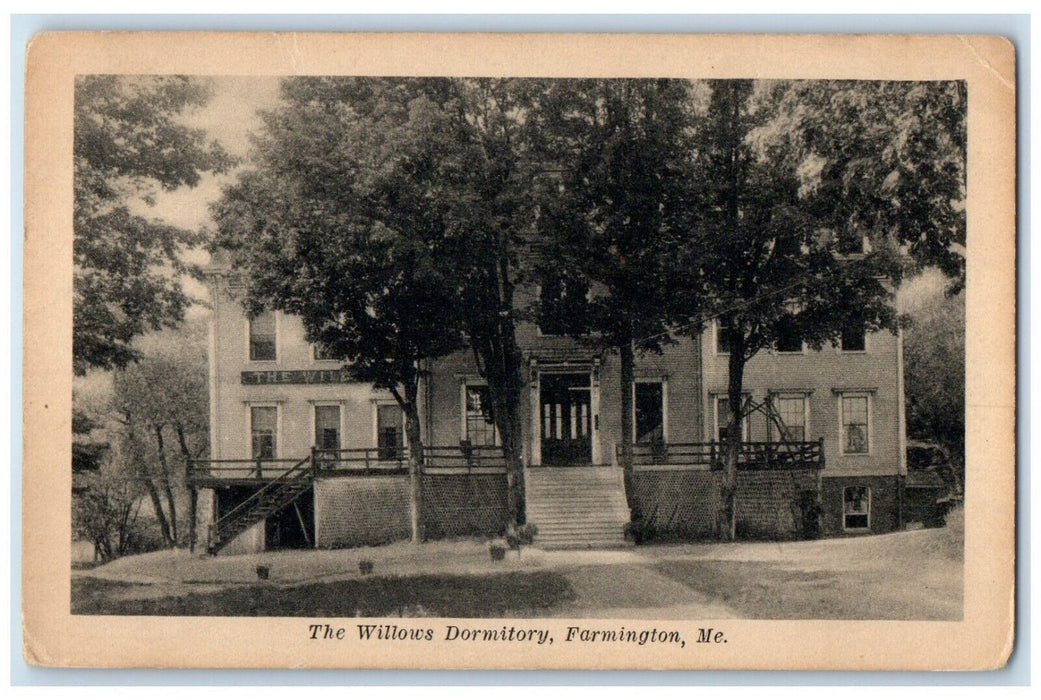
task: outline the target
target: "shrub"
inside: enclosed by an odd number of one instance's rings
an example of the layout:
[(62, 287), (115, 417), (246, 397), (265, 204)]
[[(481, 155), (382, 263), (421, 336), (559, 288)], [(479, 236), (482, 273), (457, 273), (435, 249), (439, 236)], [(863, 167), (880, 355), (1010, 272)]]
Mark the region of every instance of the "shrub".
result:
[(647, 542), (654, 540), (657, 536), (657, 531), (653, 524), (648, 520), (637, 514), (633, 518), (625, 527), (625, 537), (638, 545)]

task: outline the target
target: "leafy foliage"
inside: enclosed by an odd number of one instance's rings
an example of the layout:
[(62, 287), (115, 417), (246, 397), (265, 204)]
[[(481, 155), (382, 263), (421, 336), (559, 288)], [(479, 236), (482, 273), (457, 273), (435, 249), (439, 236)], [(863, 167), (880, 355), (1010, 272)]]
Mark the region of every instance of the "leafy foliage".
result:
[(197, 186), (202, 172), (223, 173), (233, 162), (217, 143), (207, 143), (204, 131), (186, 127), (177, 120), (184, 111), (203, 105), (210, 95), (201, 83), (181, 76), (141, 77), (94, 75), (78, 77), (75, 87), (74, 128), (74, 368), (80, 375), (90, 367), (107, 368), (122, 367), (138, 356), (131, 343), (139, 334), (181, 321), (189, 301), (178, 276), (195, 270), (182, 260), (184, 251), (203, 242), (200, 235), (134, 213), (134, 204), (153, 204), (155, 191)]
[[(790, 95), (782, 84), (769, 90), (749, 80), (709, 81), (711, 92), (708, 107), (696, 127), (694, 166), (700, 200), (696, 225), (701, 235), (713, 239), (686, 256), (701, 271), (692, 295), (702, 294), (728, 331), (728, 400), (731, 419), (726, 432), (727, 475), (720, 517), (720, 530), (733, 538), (737, 456), (741, 440), (741, 423), (749, 409), (742, 404), (744, 365), (759, 352), (793, 336), (818, 349), (826, 343), (837, 343), (843, 328), (855, 324), (869, 331), (897, 328), (890, 281), (900, 279), (900, 261), (893, 248), (880, 246), (871, 252), (846, 254), (829, 226), (833, 221), (822, 214), (821, 193), (809, 197), (801, 183), (798, 159), (792, 158), (791, 138), (781, 109)], [(698, 323), (692, 323), (687, 331), (699, 332)]]
[[(529, 127), (551, 174), (542, 181), (538, 222), (544, 277), (568, 280), (568, 295), (562, 300), (543, 294), (541, 316), (567, 319), (564, 328), (580, 337), (592, 330), (592, 341), (620, 352), (621, 387), (632, 384), (634, 372), (634, 351), (659, 351), (671, 338), (669, 327), (676, 288), (678, 241), (689, 236), (691, 182), (689, 175), (692, 117), (692, 83), (680, 80), (605, 79), (552, 81), (529, 116)], [(622, 465), (631, 465), (632, 395), (623, 390), (619, 409), (623, 434)], [(700, 295), (687, 295), (685, 312), (692, 313)]]
[[(137, 495), (148, 497), (165, 543), (170, 546), (180, 543), (184, 537), (180, 527), (186, 516), (178, 510), (186, 494), (185, 478), (188, 461), (204, 454), (208, 444), (208, 391), (205, 352), (200, 328), (187, 328), (174, 336), (170, 331), (146, 337), (141, 358), (114, 374), (113, 393), (109, 409), (116, 454), (110, 470), (102, 470), (137, 485)], [(194, 523), (188, 514), (189, 538), (194, 535)]]
[(964, 459), (965, 425), (965, 296), (963, 291), (957, 295), (945, 296), (938, 293), (931, 299), (909, 310), (910, 322), (904, 336), (906, 393), (908, 405), (907, 423), (910, 436), (921, 439), (940, 442), (952, 457), (960, 461)]
[(954, 283), (953, 291), (964, 284), (966, 232), (965, 204), (966, 186), (966, 84), (961, 81), (804, 81), (785, 85), (779, 108), (787, 134), (787, 158), (798, 163), (800, 182), (815, 216), (831, 229), (854, 237), (867, 236), (874, 245), (904, 246), (916, 265), (939, 267)]
[(300, 78), (283, 81), (283, 107), (265, 115), (265, 132), (257, 141), (254, 170), (244, 175), (213, 210), (220, 230), (220, 242), (248, 274), (248, 304), (253, 311), (266, 305), (302, 316), (309, 338), (343, 360), (354, 377), (397, 392), (407, 416), (415, 403), (420, 361), (444, 356), (469, 344), (488, 380), (495, 416), (509, 461), (520, 467), (520, 353), (514, 337), (513, 289), (518, 240), (530, 220), (530, 196), (518, 157), (518, 105), (525, 95), (511, 81), (442, 79)]

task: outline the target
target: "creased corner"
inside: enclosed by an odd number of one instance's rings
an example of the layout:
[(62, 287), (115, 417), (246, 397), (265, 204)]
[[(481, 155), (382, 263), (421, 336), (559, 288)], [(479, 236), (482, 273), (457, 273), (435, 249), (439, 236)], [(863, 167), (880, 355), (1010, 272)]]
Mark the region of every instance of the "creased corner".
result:
[[(1015, 91), (1014, 75), (1008, 76), (1003, 74), (990, 58), (985, 55), (977, 45), (981, 37), (965, 36), (958, 37), (974, 56), (978, 64), (991, 74), (1004, 86), (1011, 92)], [(1001, 42), (1004, 46), (1002, 50), (1008, 52), (1009, 60), (1008, 64), (1014, 72), (1015, 45), (1007, 37), (999, 36), (986, 37), (987, 43)], [(986, 53), (993, 53), (992, 50)]]

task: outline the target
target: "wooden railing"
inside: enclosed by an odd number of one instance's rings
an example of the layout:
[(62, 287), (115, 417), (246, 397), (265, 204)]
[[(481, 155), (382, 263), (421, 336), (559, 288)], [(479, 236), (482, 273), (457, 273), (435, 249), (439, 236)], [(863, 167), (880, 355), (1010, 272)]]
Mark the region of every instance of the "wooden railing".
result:
[(407, 473), (409, 456), (407, 448), (399, 447), (380, 448), (312, 449), (312, 457), (316, 475), (343, 472), (351, 473), (384, 474)]
[(453, 446), (432, 446), (424, 449), (424, 469), (472, 470), (505, 470), (506, 464), (504, 453), (502, 448), (498, 446), (469, 446), (464, 444)]
[(189, 480), (204, 480), (211, 477), (229, 479), (256, 480), (269, 480), (278, 478), (298, 464), (301, 459), (230, 459), (192, 460), (189, 464)]
[[(745, 470), (823, 469), (825, 463), (823, 445), (823, 439), (816, 441), (786, 442), (742, 442), (738, 456), (738, 468)], [(658, 443), (633, 445), (633, 467), (670, 466), (686, 466), (719, 469), (725, 468), (725, 444), (720, 442), (700, 443)], [(622, 446), (618, 444), (617, 453), (620, 462)]]
[(299, 489), (292, 493), (293, 485), (302, 482), (309, 485), (312, 474), (312, 466), (310, 458), (305, 458), (296, 462), (292, 462), (263, 486), (209, 525), (208, 549), (212, 553), (230, 538), (225, 535), (225, 531), (239, 522), (256, 522), (257, 515), (250, 520), (253, 511), (266, 505), (277, 506), (281, 497), (289, 498), (300, 493)]
[[(791, 442), (742, 442), (738, 458), (738, 469), (748, 469), (782, 470), (789, 469), (824, 469), (824, 460), (823, 437), (817, 441)], [(720, 464), (719, 469), (726, 465)]]
[[(406, 474), (409, 468), (409, 452), (407, 448), (381, 448), (313, 449), (305, 461), (310, 463), (311, 476), (365, 475), (383, 475)], [(195, 460), (190, 464), (189, 481), (201, 482), (222, 480), (233, 481), (266, 481), (280, 477), (300, 461), (289, 459), (221, 459), (217, 460)], [(443, 471), (492, 472), (505, 470), (505, 459), (502, 448), (497, 446), (469, 446), (465, 445), (424, 447), (423, 471)]]

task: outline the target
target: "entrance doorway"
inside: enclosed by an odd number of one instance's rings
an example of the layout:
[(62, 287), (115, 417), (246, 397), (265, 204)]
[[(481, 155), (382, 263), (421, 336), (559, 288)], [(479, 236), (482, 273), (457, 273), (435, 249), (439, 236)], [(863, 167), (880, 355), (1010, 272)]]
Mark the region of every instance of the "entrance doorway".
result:
[(588, 465), (592, 463), (592, 421), (590, 375), (586, 373), (548, 373), (540, 375), (540, 389), (541, 463), (547, 466), (567, 466)]

